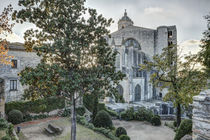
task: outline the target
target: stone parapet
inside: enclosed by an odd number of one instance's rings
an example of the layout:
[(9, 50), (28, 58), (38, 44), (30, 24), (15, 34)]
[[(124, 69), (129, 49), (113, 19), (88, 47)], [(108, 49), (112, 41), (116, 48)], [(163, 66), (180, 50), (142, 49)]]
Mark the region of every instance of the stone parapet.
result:
[(193, 140), (210, 140), (210, 89), (209, 89), (200, 93), (200, 95), (196, 96), (194, 96), (193, 100)]

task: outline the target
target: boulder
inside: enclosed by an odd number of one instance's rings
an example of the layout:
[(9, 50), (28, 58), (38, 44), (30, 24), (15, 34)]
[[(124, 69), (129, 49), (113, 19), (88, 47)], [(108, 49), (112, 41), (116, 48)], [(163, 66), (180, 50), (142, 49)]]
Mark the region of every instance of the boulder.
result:
[(182, 140), (192, 140), (192, 136), (190, 135), (185, 135), (185, 136), (180, 139)]

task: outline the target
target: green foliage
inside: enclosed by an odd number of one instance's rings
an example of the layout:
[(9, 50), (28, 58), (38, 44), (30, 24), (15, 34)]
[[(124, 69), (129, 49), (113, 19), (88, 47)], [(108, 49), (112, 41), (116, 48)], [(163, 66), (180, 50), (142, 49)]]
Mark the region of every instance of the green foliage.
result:
[(120, 138), (120, 140), (130, 140), (130, 137), (126, 135), (121, 135)]
[(83, 116), (85, 113), (85, 109), (82, 105), (81, 107), (76, 108), (76, 113), (81, 116)]
[(117, 112), (106, 108), (105, 112), (106, 110), (108, 112), (110, 116), (115, 117), (119, 117), (118, 113)]
[(135, 119), (134, 118), (134, 108), (132, 107), (130, 108), (125, 111), (121, 112), (120, 117), (121, 115), (121, 118), (127, 121)]
[(105, 104), (103, 103), (98, 103), (98, 110), (97, 108), (98, 111), (105, 110), (106, 110)]
[(151, 124), (155, 126), (160, 126), (161, 124), (161, 120), (159, 115), (154, 115), (151, 120)]
[(5, 119), (1, 118), (0, 119), (0, 130), (2, 130), (8, 128), (8, 123)]
[(69, 117), (71, 114), (71, 109), (69, 108), (65, 108), (61, 116), (64, 117)]
[(96, 116), (94, 121), (93, 122), (94, 126), (97, 127), (112, 128), (113, 126), (112, 121), (110, 116), (106, 111), (102, 110), (98, 112)]
[(135, 120), (142, 121), (146, 121), (151, 122), (153, 116), (153, 112), (150, 110), (148, 110), (144, 107), (140, 107), (142, 108), (139, 108), (137, 112), (134, 113)]
[(2, 136), (1, 140), (11, 140), (10, 136), (7, 135), (3, 137)]
[(29, 121), (40, 119), (43, 119), (49, 117), (49, 115), (42, 114), (38, 115), (36, 115), (32, 116), (28, 114), (27, 114), (23, 116), (23, 120), (24, 122)]
[(127, 135), (126, 129), (122, 127), (118, 127), (115, 132), (115, 136), (120, 137), (122, 135)]
[(94, 104), (94, 97), (93, 96), (95, 95), (91, 94), (85, 94), (83, 97), (83, 105), (91, 112), (93, 112)]
[(182, 121), (177, 131), (176, 130), (176, 134), (174, 140), (179, 140), (184, 136), (187, 134), (191, 134), (192, 132), (192, 120), (186, 119)]
[(13, 110), (9, 112), (8, 115), (8, 121), (12, 123), (13, 124), (18, 124), (22, 122), (23, 120), (23, 115), (21, 111), (17, 110)]
[(65, 107), (65, 102), (64, 98), (54, 97), (49, 97), (51, 98), (46, 98), (40, 99), (33, 101), (16, 101), (10, 102), (5, 104), (5, 111), (7, 115), (11, 110), (15, 109), (18, 110), (19, 110), (25, 114), (29, 113), (28, 112), (32, 113), (49, 112), (56, 109), (60, 109)]
[(82, 125), (86, 126), (87, 128), (92, 129), (92, 130), (100, 133), (104, 135), (112, 140), (120, 140), (116, 137), (115, 137), (111, 130), (101, 127), (99, 128), (95, 127), (92, 123), (88, 123), (85, 118), (86, 117), (81, 116), (77, 116), (77, 122)]
[(165, 88), (169, 89), (168, 90), (168, 93), (164, 96), (164, 100), (173, 102), (174, 106), (177, 107), (177, 125), (179, 126), (181, 119), (181, 107), (188, 107), (193, 101), (193, 96), (198, 95), (201, 91), (206, 85), (206, 77), (205, 73), (199, 70), (199, 67), (195, 67), (198, 63), (197, 59), (195, 55), (190, 55), (185, 57), (184, 59), (185, 61), (181, 60), (180, 56), (178, 56), (177, 51), (177, 47), (176, 45), (172, 45), (163, 49), (161, 54), (159, 55), (155, 55), (152, 62), (145, 61), (145, 63), (141, 65), (141, 70), (146, 70), (153, 71), (153, 74), (151, 74), (150, 79), (154, 86), (160, 88), (161, 90)]
[(207, 22), (208, 27), (206, 31), (203, 34), (203, 38), (201, 40), (201, 46), (200, 44), (201, 50), (198, 54), (198, 58), (199, 62), (201, 62), (205, 68), (203, 69), (205, 70), (208, 77), (209, 79), (210, 77), (210, 58), (209, 60), (210, 56), (210, 35), (209, 37), (210, 31), (210, 14), (208, 15), (206, 15), (205, 18)]
[(175, 127), (177, 127), (177, 122), (178, 121), (174, 120), (173, 125)]

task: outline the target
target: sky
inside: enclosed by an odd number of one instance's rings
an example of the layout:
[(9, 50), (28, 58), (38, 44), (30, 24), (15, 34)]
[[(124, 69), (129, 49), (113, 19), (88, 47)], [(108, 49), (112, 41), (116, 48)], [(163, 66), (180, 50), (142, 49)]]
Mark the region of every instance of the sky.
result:
[[(125, 9), (127, 9), (128, 16), (133, 20), (135, 26), (137, 26), (155, 29), (159, 26), (165, 25), (167, 26), (176, 25), (177, 29), (178, 44), (181, 48), (183, 53), (196, 53), (199, 49), (200, 39), (202, 38), (202, 34), (207, 28), (207, 23), (203, 16), (209, 14), (210, 10), (210, 0), (86, 0), (86, 6), (91, 8), (95, 8), (99, 14), (103, 15), (107, 18), (111, 18), (115, 21), (110, 28), (111, 32), (117, 31), (117, 23), (119, 19), (123, 16)], [(23, 35), (26, 30), (34, 27), (34, 25), (27, 23), (23, 24), (16, 24), (13, 30), (13, 35), (9, 36), (8, 40), (12, 42), (24, 42)], [(9, 4), (13, 5), (14, 9), (21, 9), (18, 5), (18, 0), (0, 0), (1, 5), (0, 12)]]

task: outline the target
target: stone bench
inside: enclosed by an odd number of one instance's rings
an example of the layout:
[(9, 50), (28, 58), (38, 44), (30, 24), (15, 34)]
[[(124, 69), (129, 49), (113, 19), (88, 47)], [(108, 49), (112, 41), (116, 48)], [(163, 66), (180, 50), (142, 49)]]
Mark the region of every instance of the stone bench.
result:
[(48, 127), (50, 129), (55, 133), (57, 134), (61, 134), (62, 133), (62, 129), (59, 127), (52, 124), (49, 124)]
[(47, 133), (53, 135), (51, 134), (55, 134), (53, 131), (48, 128), (44, 128), (44, 129)]

